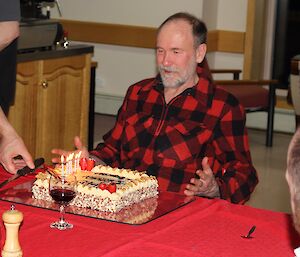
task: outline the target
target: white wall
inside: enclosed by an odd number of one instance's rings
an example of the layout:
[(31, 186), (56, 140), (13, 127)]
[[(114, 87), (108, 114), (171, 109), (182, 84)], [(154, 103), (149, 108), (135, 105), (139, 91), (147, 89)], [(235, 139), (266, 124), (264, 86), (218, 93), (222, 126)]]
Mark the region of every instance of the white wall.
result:
[[(59, 0), (60, 3), (64, 19), (70, 19), (86, 21), (90, 21), (111, 23), (133, 25), (137, 25), (153, 27), (157, 27), (165, 18), (174, 13), (180, 11), (187, 11), (192, 13), (197, 16), (202, 17), (202, 4), (203, 0), (189, 0), (185, 1), (179, 0), (153, 0), (149, 1), (141, 0), (96, 0)], [(57, 11), (53, 9), (52, 17), (57, 17)]]
[(230, 30), (244, 32), (246, 28), (247, 0), (204, 0), (203, 5), (203, 21), (204, 19), (209, 30), (213, 30), (217, 29), (222, 30)]
[(217, 17), (218, 21), (217, 22), (217, 29), (224, 30), (230, 30), (243, 32), (246, 31), (247, 8), (248, 2), (247, 0), (246, 0), (219, 0), (218, 10)]
[[(91, 0), (87, 1), (79, 0), (60, 0), (61, 7), (64, 19), (69, 19), (87, 21), (110, 23), (143, 26), (156, 27), (171, 14), (180, 11), (188, 11), (199, 17), (202, 17), (202, 0), (189, 0), (188, 2), (180, 0), (169, 0), (165, 1), (157, 0), (148, 1), (134, 0), (119, 1), (115, 0), (106, 1), (102, 0)], [(128, 86), (136, 82), (145, 78), (154, 76), (156, 73), (154, 50), (130, 47), (95, 44), (95, 52), (93, 60), (98, 61), (98, 67), (96, 73), (96, 90), (97, 94), (124, 96)], [(55, 10), (51, 13), (53, 18), (57, 18), (59, 14)], [(101, 109), (96, 106), (96, 110), (101, 112)]]
[[(115, 0), (108, 1), (100, 0), (91, 0), (87, 1), (77, 0), (60, 0), (63, 17), (61, 18), (67, 19), (133, 25), (156, 27), (166, 18), (173, 13), (180, 11), (186, 11), (191, 13), (204, 20), (207, 24), (209, 30), (220, 29), (228, 30), (245, 31), (247, 0), (190, 0), (186, 1), (178, 0), (167, 0), (163, 1), (159, 0), (148, 1), (134, 0), (119, 1)], [(98, 68), (96, 72), (96, 93), (113, 96), (123, 96), (129, 85), (144, 78), (154, 76), (156, 72), (154, 50), (129, 47), (95, 44), (95, 49), (94, 60), (98, 62)], [(243, 55), (220, 53), (208, 54), (208, 57), (211, 67), (223, 68), (227, 67), (238, 68), (242, 67), (243, 61)], [(51, 14), (55, 19), (59, 16), (57, 12), (54, 8)]]
[[(247, 0), (205, 0), (203, 6), (203, 19), (206, 23), (209, 30), (226, 30), (242, 32), (246, 32), (247, 6)], [(207, 58), (211, 67), (222, 69), (223, 68), (242, 69), (244, 60), (243, 54), (235, 54), (229, 53), (216, 52), (212, 53), (208, 53)], [(232, 75), (215, 74), (215, 79), (232, 79)]]

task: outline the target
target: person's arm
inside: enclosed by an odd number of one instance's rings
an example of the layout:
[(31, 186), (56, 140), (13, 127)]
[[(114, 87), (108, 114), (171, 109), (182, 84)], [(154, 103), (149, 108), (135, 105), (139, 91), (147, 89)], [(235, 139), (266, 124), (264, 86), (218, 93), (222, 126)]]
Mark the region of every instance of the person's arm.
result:
[(19, 22), (17, 21), (3, 21), (1, 22), (0, 23), (0, 51), (1, 51), (6, 47), (15, 39), (19, 36)]
[(222, 199), (226, 199), (234, 203), (238, 203), (242, 204), (248, 200), (258, 181), (256, 170), (253, 166), (250, 153), (247, 130), (245, 126), (246, 120), (244, 109), (241, 105), (237, 104), (230, 107), (221, 120), (220, 123), (215, 132), (215, 139), (213, 142), (216, 156), (212, 168), (216, 176), (216, 179), (220, 189), (220, 196)]
[[(11, 173), (15, 173), (18, 169), (23, 167), (27, 164), (30, 168), (34, 168), (33, 160), (26, 147), (23, 141), (19, 136), (15, 130), (8, 121), (0, 107), (0, 162), (6, 170)], [(14, 158), (21, 155), (22, 159), (14, 159)]]
[[(202, 162), (202, 168), (196, 171), (196, 177), (191, 179), (184, 192), (188, 196), (192, 195), (203, 196), (211, 198), (222, 198), (234, 203), (242, 204), (248, 200), (258, 181), (256, 171), (252, 164), (249, 148), (247, 131), (245, 126), (246, 118), (244, 109), (232, 95), (220, 93), (217, 97), (224, 100), (223, 109), (220, 110), (220, 105), (210, 107), (213, 112), (212, 117), (220, 116), (218, 122), (213, 130), (213, 139), (211, 142), (213, 152), (206, 152)], [(218, 110), (218, 114), (214, 113), (214, 110)]]

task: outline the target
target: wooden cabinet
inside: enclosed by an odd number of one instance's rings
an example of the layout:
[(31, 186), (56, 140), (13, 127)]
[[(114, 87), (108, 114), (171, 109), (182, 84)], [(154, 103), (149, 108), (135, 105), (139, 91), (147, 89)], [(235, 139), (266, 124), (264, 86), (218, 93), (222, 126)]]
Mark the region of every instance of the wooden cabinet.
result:
[(23, 139), (30, 152), (34, 158), (40, 157), (44, 157), (49, 165), (53, 156), (50, 151), (54, 148), (60, 148), (68, 150), (74, 149), (74, 138), (77, 134), (82, 139), (84, 144), (87, 145), (89, 104), (90, 76), (91, 54), (78, 55), (59, 58), (54, 58), (17, 63), (17, 75), (16, 94), (14, 104), (10, 109), (9, 116), (9, 120)]

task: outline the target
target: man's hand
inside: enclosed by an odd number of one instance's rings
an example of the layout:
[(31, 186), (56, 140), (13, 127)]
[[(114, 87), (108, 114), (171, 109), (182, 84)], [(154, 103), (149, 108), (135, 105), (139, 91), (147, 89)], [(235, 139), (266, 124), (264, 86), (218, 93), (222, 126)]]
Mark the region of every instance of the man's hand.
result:
[(61, 162), (60, 157), (62, 154), (65, 158), (72, 153), (74, 153), (76, 154), (81, 151), (81, 158), (89, 158), (89, 153), (86, 147), (84, 147), (82, 143), (80, 138), (77, 135), (74, 139), (74, 144), (77, 150), (75, 151), (68, 151), (61, 149), (52, 149), (51, 153), (59, 155), (59, 157), (52, 158), (52, 162), (55, 163), (59, 163)]
[[(22, 168), (27, 165), (31, 168), (33, 169), (34, 168), (34, 164), (32, 158), (27, 149), (23, 141), (17, 134), (13, 128), (11, 127), (9, 131), (2, 135), (1, 139), (0, 140), (0, 162), (7, 171), (14, 174), (17, 170)], [(18, 156), (23, 158), (14, 158)]]
[(193, 178), (191, 179), (184, 192), (185, 195), (190, 196), (194, 195), (207, 197), (212, 198), (220, 197), (219, 188), (213, 173), (208, 163), (208, 159), (206, 156), (202, 161), (202, 170), (197, 170), (196, 173), (200, 178), (201, 179)]
[(19, 22), (17, 21), (3, 21), (1, 22), (0, 23), (0, 51), (1, 51), (6, 47), (15, 39), (19, 36), (20, 33), (19, 28)]

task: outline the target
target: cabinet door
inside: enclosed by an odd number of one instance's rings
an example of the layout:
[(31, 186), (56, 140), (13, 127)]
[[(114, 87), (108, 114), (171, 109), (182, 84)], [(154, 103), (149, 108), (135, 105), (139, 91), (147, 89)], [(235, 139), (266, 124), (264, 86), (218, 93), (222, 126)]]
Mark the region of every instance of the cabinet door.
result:
[(40, 72), (41, 66), (39, 61), (35, 61), (31, 62), (25, 62), (17, 64), (17, 74), (16, 91), (14, 103), (10, 108), (8, 119), (12, 125), (23, 139), (25, 144), (32, 156), (36, 155), (35, 149), (36, 143), (36, 133), (37, 129), (36, 122), (37, 96), (37, 85), (40, 78)]
[(91, 54), (55, 59), (50, 59), (43, 61), (41, 81), (37, 90), (37, 113), (36, 156), (44, 156), (47, 162), (51, 162), (52, 154), (49, 152), (54, 148), (59, 148), (67, 150), (74, 150), (74, 137), (79, 135), (85, 145), (87, 144), (88, 128), (89, 94), (90, 82), (90, 66)]

